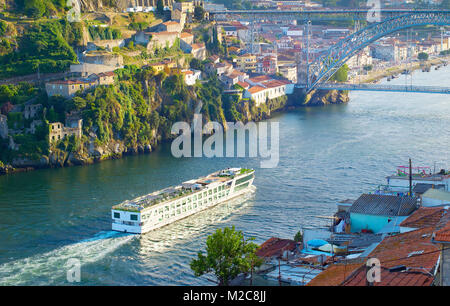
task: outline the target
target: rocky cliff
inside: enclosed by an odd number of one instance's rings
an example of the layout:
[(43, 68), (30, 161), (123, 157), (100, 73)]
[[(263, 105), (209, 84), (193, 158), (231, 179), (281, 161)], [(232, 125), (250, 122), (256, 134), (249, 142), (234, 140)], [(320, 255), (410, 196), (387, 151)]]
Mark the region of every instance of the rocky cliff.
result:
[(324, 90), (314, 90), (306, 95), (302, 104), (304, 106), (320, 106), (332, 104), (336, 104), (347, 103), (349, 100), (348, 92), (346, 91), (330, 90), (332, 91)]

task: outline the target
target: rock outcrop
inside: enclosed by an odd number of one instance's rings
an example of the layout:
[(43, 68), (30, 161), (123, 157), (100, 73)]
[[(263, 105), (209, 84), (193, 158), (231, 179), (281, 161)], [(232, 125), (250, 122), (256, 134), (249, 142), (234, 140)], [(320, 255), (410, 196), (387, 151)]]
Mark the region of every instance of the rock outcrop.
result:
[(314, 90), (306, 95), (302, 106), (320, 106), (332, 104), (338, 104), (347, 103), (349, 100), (348, 91), (328, 90)]

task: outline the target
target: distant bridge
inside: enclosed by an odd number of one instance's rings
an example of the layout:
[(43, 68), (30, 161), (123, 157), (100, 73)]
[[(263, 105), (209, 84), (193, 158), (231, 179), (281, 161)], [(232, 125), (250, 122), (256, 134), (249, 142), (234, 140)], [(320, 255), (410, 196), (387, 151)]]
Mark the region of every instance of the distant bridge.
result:
[(450, 10), (437, 12), (414, 12), (389, 18), (377, 23), (373, 23), (341, 40), (331, 47), (321, 56), (311, 63), (308, 60), (307, 71), (307, 84), (306, 91), (308, 92), (312, 90), (323, 83), (327, 82), (336, 71), (349, 59), (361, 50), (378, 39), (397, 31), (417, 26), (428, 25), (450, 25)]
[[(233, 15), (241, 17), (250, 17), (253, 25), (258, 18), (263, 19), (286, 19), (286, 17), (294, 20), (304, 16), (306, 37), (305, 41), (306, 57), (305, 61), (306, 75), (305, 93), (317, 88), (323, 88), (324, 84), (330, 79), (345, 62), (370, 44), (383, 37), (403, 29), (426, 25), (437, 25), (439, 26), (450, 25), (450, 10), (418, 9), (414, 10), (408, 9), (381, 9), (377, 14), (379, 13), (380, 21), (371, 23), (367, 26), (340, 40), (312, 62), (309, 59), (309, 41), (311, 21), (311, 17), (314, 15), (322, 16), (327, 15), (346, 14), (355, 16), (362, 15), (366, 18), (369, 13), (374, 13), (373, 9), (333, 9), (327, 10), (322, 9), (318, 10), (300, 10), (296, 11), (278, 10), (238, 10), (210, 12), (210, 17), (215, 18), (219, 16), (224, 16), (229, 18)], [(394, 87), (390, 86), (391, 90), (387, 90), (387, 86), (384, 91), (399, 91), (420, 92), (447, 93), (447, 89), (426, 89), (420, 86), (414, 86), (414, 90), (406, 88)], [(358, 86), (348, 90), (375, 90), (375, 87)], [(253, 50), (253, 37), (252, 40), (252, 46), (251, 50)]]
[[(346, 90), (367, 91), (390, 92), (401, 92), (424, 93), (447, 94), (450, 94), (450, 87), (426, 86), (404, 85), (396, 85), (364, 84), (359, 84), (337, 83), (322, 83), (324, 84), (317, 85), (314, 89), (327, 90)], [(299, 88), (306, 88), (306, 84), (297, 84), (296, 87)]]
[[(363, 9), (318, 9), (296, 10), (237, 10), (215, 11), (210, 11), (209, 14), (211, 20), (218, 20), (220, 19), (225, 20), (231, 17), (235, 17), (257, 19), (282, 19), (293, 20), (300, 19), (311, 20), (316, 18), (319, 19), (326, 19), (333, 15), (346, 15), (351, 16), (355, 19), (366, 19), (368, 13), (373, 12), (373, 8), (367, 8)], [(388, 18), (404, 14), (415, 12), (415, 13), (446, 12), (448, 10), (432, 9), (380, 9), (379, 12), (382, 18)]]

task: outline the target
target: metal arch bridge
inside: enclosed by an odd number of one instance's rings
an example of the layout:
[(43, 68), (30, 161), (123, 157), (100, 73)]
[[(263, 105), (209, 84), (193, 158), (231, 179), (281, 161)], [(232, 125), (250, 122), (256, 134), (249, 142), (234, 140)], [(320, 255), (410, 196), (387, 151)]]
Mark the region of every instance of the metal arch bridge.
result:
[(402, 29), (406, 29), (412, 27), (426, 25), (450, 25), (450, 11), (431, 11), (427, 12), (412, 12), (393, 17), (388, 18), (380, 22), (374, 23), (348, 36), (329, 48), (325, 53), (307, 66), (307, 78), (306, 91), (309, 92), (321, 84), (326, 82), (345, 62), (362, 49), (382, 37)]
[[(309, 63), (307, 50), (306, 84), (297, 84), (297, 87), (304, 88), (307, 93), (316, 88), (321, 89), (364, 90), (440, 93), (449, 93), (448, 88), (431, 88), (424, 86), (389, 86), (381, 87), (377, 85), (342, 85), (330, 83), (326, 83), (331, 77), (345, 62), (362, 49), (379, 39), (394, 32), (412, 27), (426, 25), (450, 25), (450, 10), (418, 9), (380, 9), (381, 21), (369, 25), (341, 40), (330, 48), (313, 62)], [(356, 19), (366, 18), (372, 9), (339, 9), (325, 10), (300, 10), (296, 11), (270, 10), (246, 10), (214, 11), (209, 13), (212, 19), (226, 18), (232, 15), (246, 18), (259, 19), (292, 19), (303, 17), (306, 22), (307, 42), (309, 37), (309, 22), (313, 16), (317, 16), (321, 19), (326, 19), (330, 16), (341, 15), (349, 15)]]
[[(364, 9), (319, 9), (297, 10), (269, 10), (265, 9), (257, 10), (236, 10), (214, 11), (210, 11), (209, 14), (211, 20), (229, 20), (232, 16), (256, 20), (261, 19), (275, 19), (279, 20), (281, 19), (292, 20), (297, 19), (312, 20), (315, 16), (319, 19), (325, 19), (329, 18), (333, 19), (332, 15), (344, 15), (353, 16), (356, 20), (359, 17), (366, 19), (368, 13), (374, 10), (370, 8), (366, 8)], [(379, 12), (382, 18), (387, 18), (413, 12), (445, 12), (445, 10), (433, 9), (380, 9)]]
[[(389, 85), (367, 84), (359, 84), (337, 83), (324, 83), (316, 86), (315, 89), (326, 90), (344, 90), (361, 91), (396, 92), (426, 93), (445, 94), (450, 94), (450, 87), (427, 86), (405, 85)], [(296, 87), (306, 89), (306, 84), (297, 84)]]

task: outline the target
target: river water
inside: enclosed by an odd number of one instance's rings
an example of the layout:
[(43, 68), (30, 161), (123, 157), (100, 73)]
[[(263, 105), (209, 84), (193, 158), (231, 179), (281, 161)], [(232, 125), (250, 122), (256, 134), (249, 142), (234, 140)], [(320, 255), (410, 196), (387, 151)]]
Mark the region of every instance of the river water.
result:
[[(305, 108), (278, 114), (271, 119), (280, 123), (280, 161), (276, 168), (260, 169), (260, 159), (246, 158), (175, 158), (170, 155), (170, 144), (160, 146), (153, 154), (128, 157), (118, 160), (106, 161), (92, 166), (42, 170), (0, 177), (0, 284), (41, 285), (67, 285), (66, 272), (69, 259), (77, 258), (81, 265), (81, 285), (207, 285), (212, 284), (206, 277), (196, 278), (189, 268), (189, 263), (199, 250), (204, 250), (205, 238), (217, 228), (234, 225), (248, 237), (255, 237), (258, 244), (273, 236), (291, 238), (304, 226), (323, 225), (324, 220), (314, 216), (332, 215), (336, 209), (336, 201), (348, 198), (355, 198), (385, 182), (385, 177), (395, 171), (395, 166), (407, 164), (409, 156), (415, 165), (450, 166), (449, 146), (450, 142), (450, 96), (434, 94), (352, 92), (349, 104), (314, 108)], [(240, 199), (223, 204), (142, 236), (129, 235), (110, 231), (110, 208), (114, 204), (230, 166), (252, 167), (256, 169), (255, 191)], [(426, 73), (416, 71), (413, 76), (413, 84), (449, 86), (450, 66)], [(392, 84), (405, 84), (405, 76), (400, 76)]]

